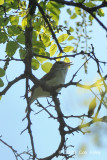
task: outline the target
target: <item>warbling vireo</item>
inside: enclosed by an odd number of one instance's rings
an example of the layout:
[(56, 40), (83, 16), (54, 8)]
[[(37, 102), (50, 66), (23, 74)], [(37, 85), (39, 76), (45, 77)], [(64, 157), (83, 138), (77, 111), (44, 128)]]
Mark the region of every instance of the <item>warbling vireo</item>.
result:
[[(69, 66), (72, 65), (72, 62), (67, 63), (62, 61), (57, 61), (59, 62), (55, 62), (52, 67), (50, 71), (40, 79), (41, 82), (45, 82), (47, 86), (56, 86), (62, 84), (66, 83), (65, 82), (65, 80), (68, 69)], [(51, 93), (47, 91), (42, 88), (41, 86), (34, 84), (34, 86), (32, 87), (30, 91), (31, 91), (31, 96), (29, 100), (29, 103), (32, 104), (37, 98), (42, 97), (47, 97), (52, 96), (49, 94)], [(56, 91), (58, 92), (62, 89), (60, 88), (59, 87)]]

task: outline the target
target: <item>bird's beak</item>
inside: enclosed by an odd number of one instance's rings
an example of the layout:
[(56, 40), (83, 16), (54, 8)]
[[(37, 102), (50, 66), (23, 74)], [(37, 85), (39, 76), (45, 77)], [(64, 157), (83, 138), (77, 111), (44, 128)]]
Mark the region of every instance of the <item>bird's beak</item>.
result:
[(67, 66), (70, 66), (74, 64), (72, 62), (68, 62), (67, 64), (66, 62)]

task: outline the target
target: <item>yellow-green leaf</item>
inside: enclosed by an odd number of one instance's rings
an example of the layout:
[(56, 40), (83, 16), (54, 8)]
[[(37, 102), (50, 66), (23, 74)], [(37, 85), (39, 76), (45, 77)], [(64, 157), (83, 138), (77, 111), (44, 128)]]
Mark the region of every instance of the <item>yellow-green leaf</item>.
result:
[(52, 45), (51, 46), (49, 51), (51, 57), (52, 56), (56, 53), (57, 49), (57, 45), (56, 44), (54, 44)]
[(67, 34), (63, 34), (59, 36), (58, 39), (59, 44), (60, 43), (64, 41), (68, 38), (69, 35)]
[(19, 17), (17, 16), (10, 16), (9, 19), (10, 19), (10, 23), (13, 25), (18, 25), (19, 19)]
[(70, 40), (74, 39), (74, 36), (68, 36), (70, 37), (66, 40)]
[(81, 15), (81, 9), (77, 7), (75, 7), (75, 12), (77, 15)]
[(0, 0), (0, 5), (3, 5), (4, 4), (4, 0)]
[(89, 106), (88, 115), (90, 118), (93, 114), (96, 106), (96, 96), (91, 102)]
[(74, 19), (78, 16), (77, 15), (76, 12), (75, 14), (74, 12), (73, 15), (69, 18)]
[(31, 66), (33, 70), (37, 70), (39, 67), (39, 63), (36, 59), (32, 59)]
[(87, 7), (92, 7), (97, 6), (93, 3), (91, 2), (87, 2), (83, 4)]
[(49, 72), (52, 67), (52, 63), (48, 62), (45, 63), (41, 65), (43, 66), (41, 66), (43, 71), (47, 73)]
[[(58, 57), (62, 56), (62, 53), (60, 53), (56, 56)], [(56, 61), (60, 61), (61, 59), (62, 58), (58, 58), (57, 60), (56, 58)]]
[(92, 21), (94, 19), (90, 14), (89, 16), (89, 20)]
[(67, 57), (65, 57), (64, 62), (69, 63), (70, 61), (71, 60)]
[(6, 74), (5, 73), (4, 69), (0, 68), (0, 77), (2, 77)]
[(69, 28), (70, 32), (73, 32), (75, 30), (71, 27)]
[(2, 96), (0, 96), (0, 101), (2, 98)]
[(102, 17), (103, 15), (104, 17), (104, 13), (103, 9), (100, 8), (98, 11), (98, 15)]
[(65, 52), (69, 52), (73, 50), (75, 48), (71, 46), (66, 46), (63, 51)]
[(0, 77), (0, 87), (3, 87), (4, 85), (4, 83)]
[(25, 28), (27, 25), (27, 17), (25, 17), (24, 19), (23, 17), (22, 24), (22, 29), (26, 29)]

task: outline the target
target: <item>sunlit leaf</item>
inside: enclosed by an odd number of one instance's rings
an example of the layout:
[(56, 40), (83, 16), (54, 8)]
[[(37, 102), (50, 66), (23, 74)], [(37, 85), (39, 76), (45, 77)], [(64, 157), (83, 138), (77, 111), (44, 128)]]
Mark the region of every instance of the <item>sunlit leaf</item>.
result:
[(66, 46), (63, 51), (65, 52), (69, 52), (74, 50), (74, 47), (70, 46)]
[(0, 96), (0, 101), (2, 98), (2, 96)]
[(103, 15), (104, 17), (104, 11), (100, 8), (98, 11), (98, 15), (102, 17)]
[(2, 77), (6, 74), (5, 73), (4, 69), (0, 68), (0, 77)]
[(49, 51), (51, 57), (52, 56), (56, 53), (57, 49), (57, 45), (56, 44), (54, 44), (52, 45), (51, 46)]
[(92, 21), (94, 19), (90, 14), (89, 16), (89, 20)]
[(74, 19), (77, 17), (76, 13), (72, 13), (74, 14), (69, 18)]
[(43, 64), (42, 65), (41, 67), (44, 72), (48, 73), (52, 67), (52, 63), (48, 62), (47, 62)]
[(70, 32), (73, 32), (75, 30), (71, 27), (69, 28)]
[[(56, 56), (58, 57), (62, 56), (62, 53), (60, 53)], [(57, 60), (56, 58), (56, 61), (60, 61), (61, 59), (62, 58), (58, 58)]]
[(3, 5), (4, 4), (4, 0), (0, 0), (0, 5)]
[(74, 36), (68, 36), (70, 37), (66, 40), (73, 40), (74, 38)]
[(27, 18), (25, 18), (27, 17), (23, 18), (22, 23), (22, 27), (24, 30), (27, 25)]
[(64, 62), (69, 63), (70, 61), (71, 60), (67, 57), (65, 57)]
[(88, 2), (83, 4), (87, 7), (92, 7), (97, 6), (95, 4), (91, 2)]
[(19, 21), (19, 17), (17, 16), (10, 16), (9, 19), (11, 24), (14, 25), (18, 25)]
[(81, 15), (81, 8), (75, 7), (75, 12), (77, 15)]
[(32, 59), (31, 66), (33, 70), (37, 70), (39, 67), (39, 63), (36, 59)]
[(18, 47), (18, 46), (17, 42), (11, 41), (9, 41), (6, 46), (6, 52), (9, 57), (13, 56), (15, 53)]
[(47, 47), (51, 45), (50, 38), (47, 34), (43, 33), (42, 35), (41, 33), (41, 38), (45, 46)]
[(88, 115), (90, 118), (94, 113), (94, 112), (96, 105), (96, 96), (91, 102), (89, 106)]
[(63, 34), (59, 36), (58, 39), (59, 44), (60, 43), (64, 41), (68, 38), (69, 35), (67, 34)]

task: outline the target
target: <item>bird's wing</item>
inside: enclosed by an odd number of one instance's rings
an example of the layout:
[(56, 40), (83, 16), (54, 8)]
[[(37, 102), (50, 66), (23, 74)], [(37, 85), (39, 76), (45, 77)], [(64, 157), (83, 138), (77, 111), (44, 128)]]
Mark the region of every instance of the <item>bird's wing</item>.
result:
[(55, 73), (53, 73), (51, 74), (50, 72), (48, 73), (41, 78), (40, 81), (45, 81), (45, 82), (50, 80), (54, 78), (55, 77)]
[[(47, 73), (47, 74), (43, 76), (40, 80), (41, 82), (43, 81), (47, 82), (45, 81), (50, 80), (55, 77), (55, 74), (51, 74)], [(32, 88), (31, 87), (30, 92), (33, 92), (35, 89), (36, 87), (37, 89), (38, 85), (34, 84)]]

